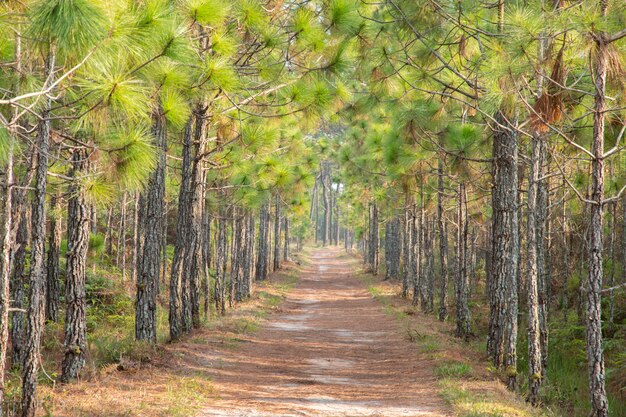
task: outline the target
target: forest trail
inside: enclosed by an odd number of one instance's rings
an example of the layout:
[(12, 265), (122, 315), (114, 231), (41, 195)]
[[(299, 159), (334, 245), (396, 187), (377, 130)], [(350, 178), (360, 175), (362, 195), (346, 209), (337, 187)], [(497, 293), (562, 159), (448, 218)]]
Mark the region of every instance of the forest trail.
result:
[(385, 313), (382, 306), (374, 300), (356, 274), (360, 266), (357, 260), (343, 256), (340, 249), (315, 250), (311, 257), (311, 263), (304, 267), (297, 284), (281, 305), (281, 311), (272, 317), (242, 347), (223, 353), (211, 371), (218, 398), (199, 413), (198, 417), (278, 417), (309, 416), (346, 417), (377, 416), (384, 417), (451, 416), (450, 411), (438, 394), (438, 386), (432, 370), (432, 362), (420, 356), (417, 345), (409, 341), (396, 321)]

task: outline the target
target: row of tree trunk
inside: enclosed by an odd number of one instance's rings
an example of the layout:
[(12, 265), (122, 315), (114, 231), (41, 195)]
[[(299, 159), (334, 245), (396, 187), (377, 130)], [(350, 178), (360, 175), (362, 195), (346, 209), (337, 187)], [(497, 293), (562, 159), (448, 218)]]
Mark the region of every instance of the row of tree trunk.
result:
[[(12, 367), (22, 370), (21, 416), (31, 417), (35, 414), (41, 340), (45, 320), (58, 321), (60, 312), (64, 306), (64, 348), (60, 380), (65, 383), (76, 379), (85, 365), (87, 352), (87, 321), (86, 284), (91, 232), (105, 235), (104, 253), (119, 266), (125, 280), (128, 263), (136, 286), (135, 338), (150, 343), (157, 342), (157, 314), (158, 295), (163, 291), (169, 266), (166, 251), (168, 227), (165, 188), (167, 133), (163, 112), (156, 111), (153, 117), (153, 135), (155, 148), (159, 151), (156, 168), (150, 177), (145, 191), (136, 197), (132, 222), (127, 221), (129, 203), (126, 192), (121, 197), (116, 245), (114, 241), (113, 207), (107, 210), (104, 224), (98, 223), (95, 207), (89, 203), (83, 179), (90, 173), (90, 147), (78, 146), (71, 150), (71, 167), (67, 195), (55, 194), (47, 202), (46, 193), (50, 132), (49, 121), (41, 121), (39, 128), (39, 141), (34, 148), (31, 166), (18, 178), (7, 175), (5, 186), (3, 249), (1, 264), (3, 300), (14, 300), (10, 305), (3, 301), (0, 311), (2, 344), (0, 373), (4, 375), (6, 360), (10, 355)], [(169, 339), (175, 339), (201, 325), (201, 313), (208, 317), (213, 302), (217, 314), (223, 314), (227, 308), (251, 295), (254, 281), (267, 279), (269, 272), (280, 268), (282, 261), (289, 258), (289, 222), (287, 212), (278, 192), (257, 210), (231, 204), (220, 184), (214, 184), (219, 203), (217, 207), (210, 206), (207, 191), (207, 169), (203, 157), (207, 146), (204, 128), (204, 109), (198, 106), (187, 124), (183, 138), (183, 155), (173, 256), (169, 276)], [(67, 237), (66, 267), (64, 275), (60, 269), (61, 242), (64, 232)], [(27, 191), (31, 185), (34, 189), (32, 203), (28, 202)], [(61, 207), (66, 201), (67, 217), (63, 223)], [(65, 292), (62, 304), (60, 290), (64, 286)], [(132, 244), (126, 245), (130, 234)]]
[(321, 242), (324, 247), (330, 244), (338, 245), (342, 235), (346, 243), (346, 237), (349, 231), (341, 227), (338, 199), (341, 192), (340, 184), (332, 182), (332, 164), (330, 160), (325, 160), (320, 165), (320, 169), (316, 176), (315, 183), (311, 195), (311, 204), (309, 217), (313, 224), (314, 229), (315, 243)]
[[(614, 292), (624, 284), (616, 283), (616, 266), (621, 256), (622, 272), (626, 274), (626, 250), (619, 251), (615, 248), (619, 233), (622, 237), (622, 247), (626, 246), (626, 197), (621, 200), (622, 216), (620, 232), (618, 201), (610, 201), (601, 211), (593, 204), (587, 205), (586, 214), (575, 225), (578, 229), (573, 231), (571, 214), (567, 208), (567, 191), (564, 186), (560, 209), (551, 209), (549, 180), (551, 164), (547, 157), (546, 136), (538, 132), (531, 140), (528, 167), (528, 188), (526, 208), (521, 203), (517, 132), (503, 115), (497, 115), (501, 125), (496, 131), (493, 147), (492, 223), (487, 227), (471, 228), (468, 214), (467, 184), (460, 182), (455, 193), (457, 199), (455, 215), (446, 214), (444, 202), (449, 190), (444, 190), (443, 158), (439, 160), (437, 199), (434, 219), (425, 214), (424, 203), (416, 204), (414, 196), (407, 192), (403, 212), (387, 216), (382, 241), (384, 245), (385, 279), (396, 279), (402, 282), (402, 294), (427, 312), (434, 311), (435, 275), (439, 276), (439, 318), (444, 321), (448, 315), (448, 275), (454, 277), (454, 305), (457, 337), (467, 339), (473, 336), (469, 304), (471, 293), (475, 291), (479, 258), (484, 257), (485, 291), (489, 305), (487, 352), (495, 366), (504, 370), (508, 387), (513, 390), (518, 386), (517, 343), (521, 299), (526, 301), (523, 312), (527, 315), (529, 402), (539, 404), (541, 382), (545, 378), (548, 361), (548, 315), (550, 305), (558, 301), (566, 318), (568, 305), (572, 303), (567, 291), (573, 257), (578, 257), (581, 277), (587, 267), (588, 280), (581, 280), (577, 305), (581, 322), (586, 321), (592, 400), (602, 416), (606, 393), (599, 379), (604, 374), (601, 341), (600, 295), (606, 293), (609, 309), (605, 314), (609, 323), (614, 320)], [(364, 262), (373, 273), (377, 273), (378, 258), (378, 207), (372, 201), (363, 222), (365, 231), (360, 246), (363, 250)], [(449, 224), (456, 228), (454, 262), (449, 262), (448, 243)], [(605, 251), (596, 243), (597, 261), (586, 259), (585, 255), (596, 242), (606, 238), (609, 244)], [(605, 232), (600, 226), (604, 210), (608, 215), (609, 228)], [(596, 281), (608, 269), (607, 289), (602, 290), (602, 281)], [(593, 183), (586, 198), (599, 200), (593, 196)], [(608, 266), (603, 268), (602, 261), (605, 255), (609, 258)], [(562, 244), (557, 254), (551, 242)], [(521, 248), (523, 236), (526, 250), (523, 259)], [(526, 224), (524, 229), (520, 220), (525, 211)], [(420, 191), (420, 202), (425, 199)]]

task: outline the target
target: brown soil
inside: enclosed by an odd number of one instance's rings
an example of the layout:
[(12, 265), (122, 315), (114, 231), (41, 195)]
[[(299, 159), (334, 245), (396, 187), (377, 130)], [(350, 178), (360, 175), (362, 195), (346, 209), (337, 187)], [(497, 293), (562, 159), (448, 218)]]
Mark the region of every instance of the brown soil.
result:
[(279, 312), (271, 317), (258, 332), (248, 336), (245, 344), (235, 349), (214, 352), (209, 370), (218, 398), (207, 401), (206, 407), (197, 417), (218, 417), (227, 416), (252, 417), (328, 416), (333, 417), (382, 416), (387, 417), (448, 416), (453, 415), (438, 394), (438, 385), (433, 374), (433, 363), (426, 354), (419, 353), (416, 344), (409, 341), (397, 321), (385, 314), (381, 305), (373, 299), (356, 276), (358, 261), (340, 256), (340, 250), (327, 249), (314, 251), (311, 264), (304, 269), (296, 286), (288, 295)]

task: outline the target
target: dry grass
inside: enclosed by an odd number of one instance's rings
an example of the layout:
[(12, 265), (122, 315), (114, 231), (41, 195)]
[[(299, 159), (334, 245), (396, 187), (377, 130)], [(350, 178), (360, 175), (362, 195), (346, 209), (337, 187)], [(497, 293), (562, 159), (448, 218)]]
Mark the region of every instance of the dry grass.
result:
[(452, 407), (459, 417), (528, 417), (551, 416), (548, 410), (532, 408), (519, 396), (508, 391), (496, 373), (492, 372), (484, 354), (478, 350), (480, 343), (474, 342), (467, 343), (458, 339), (453, 336), (454, 329), (450, 323), (442, 323), (432, 314), (425, 314), (411, 305), (410, 300), (401, 299), (399, 282), (379, 281), (381, 279), (370, 274), (360, 273), (360, 279), (368, 286), (369, 292), (382, 304), (386, 313), (396, 318), (401, 331), (407, 333), (407, 338), (418, 345), (418, 351), (431, 361), (435, 370), (435, 374), (440, 380), (440, 394)]
[(273, 311), (279, 310), (279, 305), (285, 294), (295, 284), (297, 275), (296, 264), (287, 263), (283, 269), (265, 282), (257, 286), (255, 294), (250, 300), (242, 303), (222, 317), (210, 319), (204, 326), (176, 343), (160, 344), (157, 349), (146, 349), (145, 355), (138, 353), (132, 357), (145, 356), (145, 360), (123, 359), (120, 364), (112, 364), (100, 368), (85, 380), (64, 386), (41, 386), (40, 397), (42, 405), (38, 415), (60, 417), (177, 417), (192, 416), (202, 408), (210, 405), (211, 401), (219, 396), (212, 384), (210, 372), (212, 367), (219, 363), (218, 351), (232, 348), (246, 341), (246, 335), (258, 330), (260, 323)]

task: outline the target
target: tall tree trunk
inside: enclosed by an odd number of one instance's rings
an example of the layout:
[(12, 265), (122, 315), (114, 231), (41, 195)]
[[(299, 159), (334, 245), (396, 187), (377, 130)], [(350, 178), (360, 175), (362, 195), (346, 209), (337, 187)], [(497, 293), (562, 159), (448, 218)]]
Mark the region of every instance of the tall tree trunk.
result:
[[(469, 248), (468, 265), (469, 270), (468, 273), (468, 280), (469, 284), (468, 291), (468, 297), (470, 300), (472, 295), (475, 290), (477, 284), (476, 280), (477, 248), (477, 240), (478, 238), (475, 227), (473, 227), (469, 235), (469, 240), (470, 244)], [(469, 229), (469, 223), (468, 226)]]
[(216, 268), (215, 293), (216, 312), (219, 314), (225, 314), (226, 298), (226, 283), (227, 271), (228, 255), (227, 218), (228, 212), (223, 208), (221, 208), (218, 223), (217, 254), (216, 259)]
[(469, 289), (467, 273), (467, 240), (468, 236), (467, 215), (467, 196), (465, 184), (461, 183), (459, 186), (458, 217), (457, 254), (457, 272), (456, 295), (456, 336), (465, 339), (469, 337), (471, 332), (469, 306), (468, 305), (468, 293)]
[[(543, 178), (543, 168), (545, 161), (546, 135), (538, 131), (533, 133), (531, 144), (532, 149), (529, 167), (528, 188), (527, 245), (527, 275), (528, 341), (529, 392), (528, 399), (532, 405), (537, 405), (540, 400), (540, 388), (545, 372), (547, 361), (547, 290), (545, 268), (545, 234), (547, 203), (547, 193), (546, 182)], [(538, 60), (540, 65), (544, 65), (547, 51), (547, 42), (544, 32), (539, 37)], [(538, 95), (542, 95), (544, 91), (544, 78), (541, 70), (537, 75)]]
[(493, 253), (492, 280), (490, 299), (490, 313), (489, 332), (487, 349), (496, 367), (505, 366), (508, 379), (507, 384), (510, 390), (515, 388), (517, 372), (517, 355), (516, 351), (518, 310), (517, 288), (519, 239), (518, 230), (518, 173), (517, 168), (518, 152), (517, 137), (514, 127), (502, 113), (498, 111), (496, 118), (501, 125), (495, 129), (493, 141), (493, 183), (492, 194), (493, 222), (492, 231), (493, 235), (492, 248)]
[(131, 278), (132, 282), (137, 282), (138, 266), (139, 234), (140, 208), (140, 198), (139, 194), (136, 194), (134, 199), (135, 201), (134, 205), (133, 222), (133, 238), (132, 243), (131, 274)]
[(399, 232), (400, 226), (400, 221), (398, 217), (394, 217), (386, 223), (385, 246), (386, 275), (385, 279), (397, 279), (399, 274), (400, 258), (400, 236)]
[(267, 237), (269, 222), (269, 203), (265, 203), (260, 207), (259, 222), (259, 226), (258, 247), (255, 277), (256, 281), (261, 281), (267, 279), (268, 255), (268, 235)]
[(283, 225), (284, 237), (283, 256), (283, 260), (288, 262), (289, 258), (290, 239), (289, 232), (289, 219), (286, 213), (284, 215)]
[[(592, 143), (592, 179), (591, 198), (590, 237), (588, 257), (588, 273), (586, 287), (586, 344), (588, 363), (590, 402), (592, 410), (589, 417), (608, 417), (608, 403), (605, 386), (605, 370), (602, 341), (601, 293), (603, 277), (603, 233), (604, 177), (604, 145), (606, 104), (605, 99), (605, 92), (609, 55), (607, 36), (604, 32), (594, 34), (596, 52), (592, 70), (595, 89), (593, 138)], [(606, 17), (608, 5), (607, 1), (601, 0), (601, 14)]]
[[(20, 310), (24, 308), (26, 289), (27, 273), (26, 269), (27, 247), (30, 241), (31, 230), (31, 209), (28, 204), (27, 193), (36, 171), (37, 153), (35, 146), (30, 150), (31, 158), (28, 169), (20, 184), (20, 188), (12, 187), (12, 227), (10, 239), (13, 243), (10, 256), (10, 296), (13, 301), (13, 307)], [(11, 325), (10, 333), (12, 366), (18, 369), (22, 364), (22, 357), (24, 340), (25, 318), (24, 312), (16, 310), (10, 315)], [(16, 180), (15, 173), (13, 173), (14, 181)]]
[[(615, 266), (616, 262), (615, 249), (615, 244), (617, 224), (617, 203), (613, 203), (609, 206), (611, 215), (609, 218), (609, 242), (608, 255), (610, 262), (608, 285), (611, 288), (615, 286)], [(613, 324), (614, 318), (614, 294), (613, 290), (609, 290), (609, 322)]]
[(210, 288), (211, 278), (210, 274), (211, 260), (211, 221), (208, 208), (208, 204), (205, 200), (203, 211), (203, 231), (204, 231), (202, 252), (203, 262), (203, 272), (204, 270), (203, 279), (204, 277), (202, 290), (203, 294), (204, 310), (204, 318), (208, 320), (210, 313)]
[(621, 244), (622, 252), (622, 275), (623, 279), (626, 279), (626, 195), (622, 199), (622, 240)]
[(541, 243), (537, 241), (539, 228), (538, 203), (539, 186), (541, 166), (541, 149), (544, 145), (544, 138), (536, 132), (532, 139), (532, 153), (529, 168), (529, 177), (527, 223), (527, 292), (528, 314), (528, 340), (529, 392), (528, 397), (531, 404), (538, 405), (540, 398), (540, 388), (542, 376), (542, 367), (540, 333), (539, 293), (538, 262), (538, 248)]
[(373, 274), (376, 275), (378, 274), (379, 261), (379, 242), (378, 219), (378, 211), (377, 207), (375, 203), (370, 203), (370, 226), (369, 230), (370, 234), (368, 246), (369, 260), (370, 267)]
[[(26, 292), (26, 268), (27, 248), (30, 238), (30, 224), (32, 224), (28, 209), (25, 206), (23, 211), (13, 214), (14, 219), (17, 223), (17, 227), (15, 239), (15, 245), (12, 262), (11, 283), (11, 297), (15, 309), (23, 309)], [(25, 327), (25, 314), (21, 311), (14, 311), (11, 316), (11, 349), (12, 367), (17, 368), (21, 366), (23, 361), (24, 333)], [(17, 207), (18, 198), (15, 198), (15, 202)]]
[(165, 173), (167, 142), (165, 120), (159, 109), (153, 116), (153, 124), (152, 131), (155, 147), (159, 150), (157, 165), (149, 180), (148, 188), (142, 199), (141, 217), (139, 219), (142, 236), (138, 249), (136, 287), (136, 304), (135, 339), (156, 343), (157, 337), (156, 308), (160, 274), (160, 251), (166, 249), (162, 247), (162, 240), (161, 236), (163, 217), (163, 203), (165, 191)]
[(280, 197), (277, 192), (275, 199), (275, 210), (274, 233), (274, 239), (273, 262), (273, 271), (280, 269), (280, 227), (281, 223), (280, 202)]
[(183, 137), (183, 156), (177, 220), (176, 237), (170, 283), (170, 305), (169, 309), (170, 337), (175, 339), (192, 328), (191, 287), (190, 277), (192, 256), (190, 252), (194, 250), (195, 242), (192, 236), (192, 220), (194, 209), (193, 194), (194, 182), (193, 178), (194, 158), (192, 154), (193, 138), (193, 127), (194, 117), (192, 116), (187, 123)]
[(332, 186), (332, 182), (330, 182), (329, 191), (329, 199), (328, 222), (328, 241), (329, 245), (333, 245), (334, 235), (333, 237), (334, 229), (334, 192)]
[[(35, 417), (36, 403), (37, 374), (39, 366), (41, 337), (43, 329), (44, 313), (45, 273), (44, 269), (45, 258), (46, 193), (51, 124), (49, 116), (51, 109), (51, 98), (47, 102), (41, 113), (42, 119), (38, 125), (38, 143), (34, 198), (32, 208), (32, 231), (31, 254), (31, 265), (29, 281), (29, 299), (26, 317), (26, 326), (24, 350), (24, 363), (22, 375), (22, 417)], [(55, 65), (55, 52), (49, 52), (46, 64), (49, 84), (52, 81)]]
[(406, 192), (405, 197), (403, 239), (403, 256), (402, 265), (403, 269), (402, 290), (402, 294), (403, 298), (408, 298), (409, 292), (409, 286), (412, 276), (411, 270), (412, 260), (412, 246), (413, 248), (412, 239), (412, 221), (413, 217), (411, 208), (412, 206), (408, 192)]
[(413, 295), (412, 296), (412, 305), (417, 305), (419, 301), (419, 288), (420, 284), (419, 279), (419, 265), (420, 259), (419, 255), (420, 249), (419, 226), (419, 213), (416, 205), (414, 203), (412, 212), (411, 229), (411, 279)]
[[(4, 200), (2, 212), (3, 223), (1, 231), (2, 253), (0, 260), (0, 417), (3, 417), (3, 411), (5, 384), (5, 378), (7, 359), (7, 350), (9, 335), (10, 281), (11, 257), (11, 234), (13, 218), (12, 196), (13, 190), (12, 190), (14, 178), (13, 172), (14, 156), (14, 140), (11, 136), (6, 152), (5, 180), (3, 184)], [(20, 56), (20, 36), (17, 34), (16, 51), (17, 62), (19, 68)]]
[(422, 308), (425, 313), (429, 313), (433, 311), (434, 297), (434, 270), (433, 251), (432, 249), (434, 237), (434, 231), (430, 221), (426, 220), (425, 222), (424, 237), (424, 275), (423, 273), (424, 281), (423, 291), (424, 295), (424, 301), (422, 305)]
[(567, 209), (566, 188), (566, 180), (563, 176), (563, 184), (562, 186), (563, 190), (561, 210), (562, 235), (561, 245), (562, 243), (562, 285), (563, 291), (561, 291), (561, 306), (563, 313), (563, 321), (567, 322), (568, 305), (567, 291), (564, 290), (568, 285), (570, 267), (569, 264), (569, 256), (571, 248), (571, 244), (568, 240), (569, 233)]
[(448, 270), (448, 245), (447, 234), (444, 225), (445, 221), (443, 215), (444, 184), (443, 173), (443, 160), (441, 154), (438, 160), (437, 212), (437, 216), (439, 239), (439, 251), (441, 270), (441, 284), (440, 305), (438, 315), (439, 321), (445, 321), (448, 315), (447, 304)]
[[(167, 247), (168, 221), (167, 222), (168, 210), (168, 204), (165, 199), (163, 206), (164, 206), (162, 218), (161, 235), (161, 261), (160, 282), (163, 286), (167, 285), (167, 264), (168, 260)], [(167, 179), (167, 164), (165, 170), (165, 175)], [(160, 286), (156, 289), (160, 292)]]
[(338, 199), (338, 191), (339, 193), (338, 189), (335, 195), (335, 208), (336, 206), (335, 225), (334, 234), (335, 246), (338, 246), (339, 242), (340, 225), (339, 221), (340, 215), (340, 211), (337, 199)]
[(77, 378), (85, 363), (86, 347), (86, 290), (85, 286), (87, 253), (89, 242), (89, 230), (90, 212), (79, 177), (87, 173), (88, 165), (88, 155), (85, 149), (78, 148), (73, 151), (72, 158), (72, 164), (73, 182), (70, 188), (68, 204), (68, 241), (65, 300), (66, 301), (64, 355), (62, 366), (61, 381), (68, 382)]
[(122, 202), (122, 216), (121, 233), (122, 237), (121, 244), (121, 261), (122, 277), (122, 281), (125, 282), (127, 277), (127, 253), (126, 255), (127, 247), (126, 229), (127, 225), (127, 194), (128, 193), (124, 192)]
[(202, 271), (203, 213), (205, 198), (205, 172), (203, 159), (206, 143), (205, 136), (205, 120), (206, 108), (199, 104), (194, 112), (195, 122), (194, 138), (193, 145), (194, 153), (192, 165), (189, 208), (190, 212), (189, 221), (189, 235), (187, 241), (188, 248), (185, 252), (185, 262), (183, 279), (185, 283), (184, 299), (188, 302), (183, 304), (185, 329), (189, 330), (200, 327), (200, 279)]
[(420, 209), (415, 208), (414, 233), (414, 237), (413, 241), (414, 245), (414, 269), (413, 292), (412, 304), (417, 306), (420, 301), (423, 301), (422, 290), (422, 267), (423, 237), (423, 192), (420, 192)]
[(244, 268), (243, 261), (245, 254), (245, 226), (244, 224), (245, 220), (243, 214), (240, 210), (235, 209), (233, 214), (234, 218), (233, 225), (233, 246), (231, 268), (231, 281), (234, 287), (235, 299), (237, 301), (242, 301), (245, 296), (243, 289), (243, 270)]
[(391, 251), (392, 233), (391, 228), (392, 230), (391, 220), (385, 222), (384, 248), (385, 271), (385, 275), (384, 280), (390, 280), (391, 265), (392, 259)]
[(420, 185), (420, 201), (421, 199), (420, 208), (419, 221), (420, 225), (419, 230), (419, 237), (418, 270), (419, 294), (420, 302), (423, 308), (427, 305), (426, 294), (426, 288), (427, 284), (426, 273), (426, 242), (425, 244), (427, 230), (425, 212), (424, 188), (423, 181)]
[(329, 199), (330, 185), (329, 181), (330, 173), (330, 164), (328, 161), (324, 161), (322, 167), (322, 180), (321, 178), (322, 188), (323, 201), (324, 217), (323, 221), (322, 238), (323, 246), (328, 245), (330, 226), (330, 204)]
[(255, 230), (255, 216), (248, 212), (247, 221), (247, 225), (245, 255), (245, 263), (243, 280), (245, 287), (245, 296), (249, 298), (252, 294), (252, 283), (254, 275), (254, 264), (253, 260), (254, 256)]
[[(315, 229), (315, 245), (320, 239), (320, 230), (319, 199), (319, 195), (318, 184), (322, 181), (319, 181), (316, 176), (315, 181), (315, 187), (313, 190), (313, 197), (311, 209), (311, 214), (313, 217), (313, 222)], [(322, 175), (320, 170), (320, 177)]]
[(62, 237), (61, 219), (59, 211), (60, 207), (60, 194), (58, 193), (51, 197), (51, 207), (53, 212), (50, 220), (49, 245), (47, 257), (46, 278), (46, 319), (54, 322), (58, 322), (59, 303), (60, 295), (60, 269), (59, 264), (60, 248)]
[(549, 199), (549, 193), (547, 181), (545, 178), (545, 166), (547, 161), (546, 154), (547, 152), (545, 138), (542, 137), (539, 156), (539, 169), (536, 206), (537, 210), (536, 222), (537, 266), (539, 317), (540, 345), (542, 367), (541, 365), (542, 376), (545, 376), (547, 366), (548, 354), (548, 310), (550, 298), (550, 274), (548, 270), (550, 231), (549, 212), (548, 213)]

